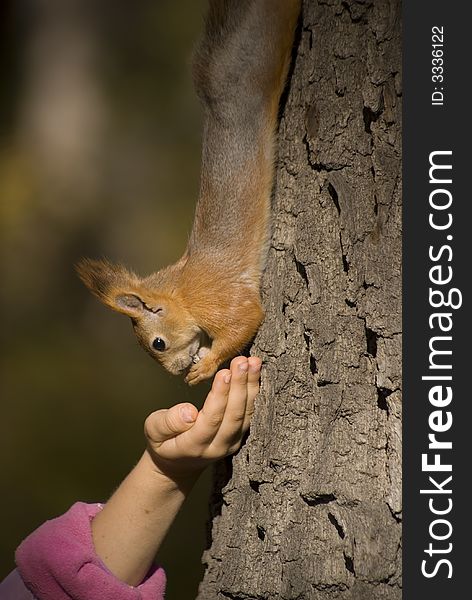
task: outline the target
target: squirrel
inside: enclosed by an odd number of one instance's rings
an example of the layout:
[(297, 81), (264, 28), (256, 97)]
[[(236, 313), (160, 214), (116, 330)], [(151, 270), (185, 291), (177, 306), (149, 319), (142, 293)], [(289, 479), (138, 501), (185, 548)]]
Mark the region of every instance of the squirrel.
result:
[(183, 256), (174, 264), (143, 278), (122, 266), (103, 260), (82, 259), (77, 266), (78, 274), (87, 287), (107, 306), (130, 317), (138, 340), (147, 352), (173, 374), (186, 374), (186, 383), (193, 385), (212, 376), (220, 365), (244, 349), (257, 331), (263, 319), (260, 292), (260, 282), (268, 249), (270, 228), (270, 206), (274, 173), (274, 150), (280, 98), (285, 87), (301, 0), (210, 0), (203, 36), (194, 54), (193, 77), (196, 90), (204, 108), (204, 118), (200, 191), (189, 241)]

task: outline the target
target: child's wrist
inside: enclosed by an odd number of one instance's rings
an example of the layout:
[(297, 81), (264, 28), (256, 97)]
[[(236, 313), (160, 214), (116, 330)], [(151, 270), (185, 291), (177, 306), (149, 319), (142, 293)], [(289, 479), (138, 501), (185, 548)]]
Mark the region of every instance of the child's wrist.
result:
[(170, 491), (175, 490), (179, 490), (185, 493), (189, 492), (201, 473), (203, 468), (193, 469), (176, 464), (178, 461), (165, 460), (158, 456), (148, 447), (145, 451), (141, 460), (143, 467), (149, 471), (153, 477), (155, 477), (161, 487), (167, 487)]

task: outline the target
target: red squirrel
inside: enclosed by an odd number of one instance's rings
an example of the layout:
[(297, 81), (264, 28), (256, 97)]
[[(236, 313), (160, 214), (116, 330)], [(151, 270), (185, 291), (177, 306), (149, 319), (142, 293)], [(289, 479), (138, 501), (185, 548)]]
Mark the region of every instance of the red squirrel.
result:
[(195, 87), (204, 109), (202, 160), (200, 192), (188, 245), (182, 257), (174, 264), (143, 278), (122, 266), (103, 260), (83, 259), (77, 267), (80, 278), (93, 293), (109, 307), (130, 317), (138, 340), (147, 352), (173, 374), (186, 374), (186, 383), (193, 385), (212, 376), (220, 365), (240, 352), (254, 336), (263, 319), (260, 292), (260, 282), (269, 242), (270, 218), (270, 203), (274, 172), (274, 149), (280, 98), (285, 85), (301, 0), (211, 0), (203, 37), (195, 52), (193, 70)]

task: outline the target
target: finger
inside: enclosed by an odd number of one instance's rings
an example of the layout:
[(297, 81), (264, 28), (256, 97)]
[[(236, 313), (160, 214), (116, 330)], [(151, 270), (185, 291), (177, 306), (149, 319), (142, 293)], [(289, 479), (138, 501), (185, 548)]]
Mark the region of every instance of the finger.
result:
[(174, 406), (169, 409), (164, 409), (153, 412), (147, 418), (144, 426), (145, 434), (152, 443), (159, 444), (188, 430), (193, 426), (198, 415), (198, 411), (196, 407), (189, 403), (182, 403)]
[(230, 367), (232, 376), (227, 406), (222, 424), (217, 436), (214, 441), (225, 445), (231, 445), (242, 437), (242, 432), (246, 411), (246, 406), (248, 390), (248, 375), (249, 363), (247, 357), (236, 357), (231, 363)]
[(248, 377), (248, 397), (250, 396), (255, 397), (259, 391), (260, 377), (261, 368), (262, 364), (262, 360), (258, 357), (253, 356), (248, 359), (249, 366)]
[(231, 379), (231, 372), (227, 369), (223, 369), (216, 374), (212, 383), (212, 387), (198, 416), (194, 426), (188, 436), (195, 443), (203, 445), (211, 443), (218, 432), (224, 417), (227, 405)]
[(232, 424), (242, 423), (245, 414), (247, 397), (247, 393), (249, 362), (247, 358), (242, 356), (234, 358), (230, 365), (232, 376), (227, 408), (224, 421)]
[(247, 402), (246, 403), (246, 412), (243, 427), (243, 434), (248, 430), (252, 416), (254, 412), (254, 406), (255, 400), (260, 388), (260, 378), (262, 363), (261, 359), (257, 357), (251, 357), (247, 360), (249, 361)]

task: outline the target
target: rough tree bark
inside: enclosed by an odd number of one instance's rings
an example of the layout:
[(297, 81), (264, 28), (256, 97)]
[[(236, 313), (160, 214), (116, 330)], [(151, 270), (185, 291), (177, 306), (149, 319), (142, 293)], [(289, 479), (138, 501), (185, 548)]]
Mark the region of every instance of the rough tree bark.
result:
[(399, 0), (318, 0), (306, 0), (289, 92), (280, 127), (279, 156), (273, 219), (273, 237), (263, 284), (266, 317), (252, 350), (264, 359), (263, 385), (247, 443), (233, 460), (223, 488), (216, 489), (210, 546), (203, 557), (207, 567), (198, 598), (202, 600), (224, 599), (400, 599), (401, 593), (401, 452), (401, 41)]

